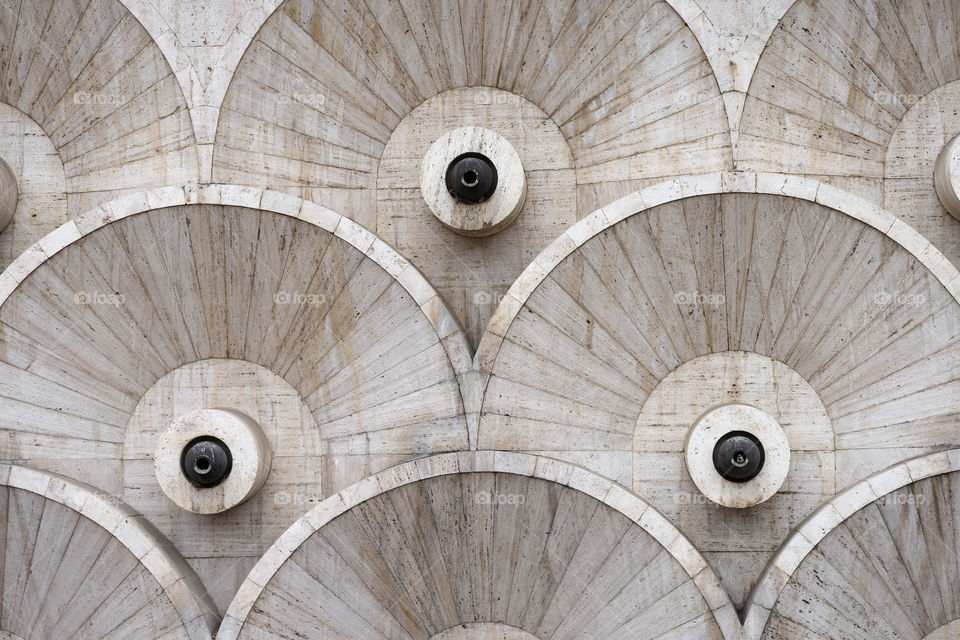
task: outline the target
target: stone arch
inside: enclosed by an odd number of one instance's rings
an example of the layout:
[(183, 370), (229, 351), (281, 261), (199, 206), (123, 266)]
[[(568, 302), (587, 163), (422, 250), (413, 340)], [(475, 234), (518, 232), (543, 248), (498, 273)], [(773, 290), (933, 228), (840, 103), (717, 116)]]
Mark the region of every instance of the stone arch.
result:
[[(637, 490), (671, 518), (707, 554), (721, 575), (740, 576), (728, 585), (738, 602), (745, 599), (768, 557), (803, 517), (836, 491), (880, 468), (943, 445), (943, 430), (952, 426), (959, 396), (954, 379), (960, 357), (952, 328), (958, 324), (959, 273), (932, 245), (890, 213), (835, 188), (804, 179), (766, 174), (737, 173), (697, 176), (655, 185), (605, 207), (568, 229), (532, 263), (511, 288), (488, 327), (475, 360), (485, 386), (477, 441), (480, 448), (538, 453), (584, 466)], [(671, 421), (651, 426), (648, 439), (676, 444), (646, 456), (633, 457), (638, 417), (645, 401), (676, 368), (707, 354), (726, 353), (731, 366), (742, 351), (757, 353), (791, 368), (814, 394), (811, 408), (824, 407), (832, 429), (796, 442), (785, 487), (774, 498), (745, 511), (719, 509), (697, 491), (684, 464), (682, 441), (692, 423)], [(718, 294), (717, 304), (698, 300), (698, 293)], [(767, 524), (756, 532), (757, 517)], [(757, 571), (742, 571), (745, 561)]]
[[(956, 587), (958, 544), (956, 534), (960, 449), (951, 449), (904, 461), (853, 485), (824, 504), (793, 532), (768, 565), (751, 598), (745, 621), (746, 638), (777, 637), (798, 624), (812, 630), (819, 624), (829, 625), (830, 633), (873, 634), (894, 633), (903, 638), (946, 638), (960, 616)], [(871, 613), (854, 621), (848, 617), (854, 610)], [(799, 598), (809, 598), (803, 607), (797, 608)], [(831, 601), (823, 600), (822, 593), (828, 593)], [(810, 579), (817, 574), (815, 589)]]
[[(127, 493), (171, 538), (191, 540), (181, 550), (217, 571), (213, 558), (239, 559), (248, 565), (310, 503), (376, 471), (426, 452), (470, 449), (467, 417), (470, 395), (461, 393), (461, 382), (471, 376), (467, 339), (433, 288), (409, 262), (360, 225), (318, 205), (272, 192), (217, 185), (201, 189), (162, 188), (108, 203), (64, 225), (33, 246), (0, 275), (0, 324), (4, 333), (3, 379), (20, 382), (5, 388), (0, 415), (4, 459), (66, 473), (117, 496)], [(158, 424), (137, 434), (141, 446), (131, 446), (131, 418), (144, 395), (162, 377), (185, 364), (212, 359), (248, 362), (245, 371), (264, 367), (284, 380), (282, 392), (304, 403), (312, 414), (302, 421), (294, 406), (290, 418), (303, 435), (276, 436), (276, 490), (219, 517), (241, 528), (261, 500), (276, 499), (280, 489), (288, 493), (270, 518), (255, 518), (250, 540), (221, 541), (203, 517), (180, 511), (160, 494), (150, 459), (157, 443)], [(294, 501), (291, 487), (299, 473), (323, 474), (323, 490)], [(242, 572), (234, 570), (224, 578), (217, 597), (225, 603)], [(321, 451), (307, 462), (294, 445), (321, 439)]]
[[(891, 0), (876, 2), (849, 0), (827, 3), (816, 0), (798, 0), (785, 12), (764, 47), (753, 74), (743, 110), (736, 158), (737, 170), (768, 171), (796, 174), (834, 184), (878, 204), (884, 202), (884, 162), (891, 136), (908, 110), (934, 90), (960, 77), (955, 34), (960, 17), (951, 5), (923, 2), (902, 4)], [(805, 77), (818, 80), (805, 83)]]
[[(494, 618), (499, 615), (488, 607), (505, 609), (500, 613), (520, 622), (520, 627), (541, 637), (556, 630), (562, 619), (571, 632), (594, 617), (591, 629), (601, 629), (605, 637), (634, 637), (638, 630), (631, 630), (629, 618), (614, 620), (624, 609), (636, 612), (639, 602), (646, 603), (635, 619), (639, 621), (646, 611), (668, 624), (660, 633), (673, 629), (666, 637), (722, 637), (733, 640), (739, 631), (739, 622), (715, 575), (689, 541), (655, 509), (620, 486), (583, 469), (553, 459), (502, 452), (483, 451), (436, 455), (409, 462), (372, 476), (330, 497), (287, 530), (257, 563), (238, 592), (218, 632), (218, 637), (233, 640), (246, 637), (245, 624), (255, 633), (258, 628), (284, 638), (284, 621), (271, 615), (282, 610), (294, 618), (312, 610), (316, 627), (338, 623), (329, 614), (330, 607), (343, 607), (338, 597), (349, 596), (359, 611), (343, 609), (339, 624), (373, 624), (384, 637), (406, 638), (411, 630), (428, 636), (452, 626), (438, 621), (458, 617), (457, 611), (489, 611)], [(678, 571), (667, 585), (643, 584), (643, 576), (610, 568), (611, 575), (595, 584), (594, 596), (604, 593), (611, 597), (610, 608), (605, 598), (585, 606), (591, 610), (574, 607), (587, 586), (566, 584), (559, 575), (549, 579), (546, 565), (531, 564), (531, 588), (538, 592), (536, 610), (525, 616), (513, 611), (507, 601), (492, 604), (495, 596), (467, 575), (486, 558), (491, 562), (490, 576), (505, 564), (496, 561), (495, 540), (487, 540), (486, 533), (496, 530), (480, 523), (494, 516), (492, 509), (529, 508), (541, 504), (537, 494), (542, 491), (561, 491), (554, 508), (563, 511), (572, 499), (591, 512), (590, 527), (609, 532), (601, 536), (585, 532), (585, 519), (555, 513), (551, 540), (538, 543), (540, 549), (544, 542), (577, 566), (570, 583), (585, 575), (596, 577), (603, 562), (593, 552), (606, 557), (614, 546), (628, 556), (612, 555), (614, 566), (626, 566), (635, 541), (651, 541)], [(358, 509), (390, 509), (383, 500), (394, 500), (395, 509), (406, 514), (418, 511), (423, 517), (390, 519), (375, 539), (385, 541), (384, 553), (388, 547), (408, 560), (384, 565), (398, 571), (392, 579), (375, 568), (375, 553), (370, 558), (372, 570), (382, 576), (372, 581), (348, 577), (363, 564), (354, 561), (377, 544), (335, 529), (350, 523)], [(473, 535), (488, 542), (455, 550), (441, 541), (431, 533), (418, 551), (402, 552), (403, 544), (394, 539), (416, 523), (433, 523), (426, 513), (432, 512), (435, 519), (444, 505), (451, 506), (461, 500), (470, 509), (460, 510)], [(315, 580), (306, 578), (298, 592), (312, 603), (305, 609), (299, 608), (284, 584), (291, 570), (300, 575), (303, 565), (321, 584), (335, 565), (339, 584), (358, 588), (355, 593), (340, 595), (321, 588), (318, 592), (305, 585)], [(437, 608), (428, 607), (420, 595), (412, 595), (414, 605), (399, 604), (380, 587), (403, 584), (419, 594), (428, 582), (427, 590), (439, 597)], [(518, 545), (546, 531), (531, 512), (524, 516), (531, 524), (516, 539)], [(695, 598), (682, 606), (659, 601), (664, 589), (679, 596), (692, 588)], [(616, 597), (623, 599), (623, 606), (614, 606), (611, 598), (621, 590), (621, 581), (635, 579), (636, 588), (647, 589), (645, 597), (631, 587)], [(450, 553), (461, 553), (456, 562), (451, 556), (440, 563), (426, 560)], [(432, 491), (430, 501), (422, 502), (413, 497), (421, 490)], [(585, 546), (560, 542), (568, 534), (585, 542)], [(379, 520), (372, 513), (358, 516), (374, 527)], [(441, 496), (455, 485), (459, 487), (448, 503)], [(616, 524), (602, 524), (593, 518), (613, 517)], [(660, 602), (656, 612), (649, 612), (650, 598)], [(326, 545), (333, 538), (337, 550), (332, 556)], [(664, 615), (666, 610), (678, 613), (683, 620)], [(484, 620), (457, 619), (453, 625)], [(382, 618), (381, 604), (393, 612)], [(465, 594), (473, 583), (473, 601)], [(514, 538), (504, 533), (500, 543)], [(512, 483), (531, 484), (529, 490)], [(342, 559), (329, 564), (337, 553)], [(487, 500), (471, 500), (478, 496), (487, 496)], [(263, 598), (273, 604), (259, 604)], [(422, 559), (428, 564), (415, 567)], [(360, 585), (371, 585), (368, 592)], [(445, 568), (440, 578), (441, 563)]]
[[(260, 185), (269, 178), (282, 180), (283, 191), (294, 192), (355, 217), (372, 210), (362, 193), (375, 182), (377, 163), (392, 130), (415, 107), (443, 91), (460, 87), (489, 87), (514, 92), (541, 107), (565, 133), (576, 161), (585, 211), (639, 186), (640, 181), (679, 173), (670, 165), (696, 144), (705, 142), (718, 152), (716, 160), (690, 153), (692, 165), (680, 171), (729, 169), (732, 157), (724, 107), (713, 71), (698, 41), (671, 5), (663, 1), (564, 3), (524, 15), (517, 11), (491, 12), (481, 17), (474, 3), (452, 3), (441, 16), (427, 3), (350, 8), (337, 15), (313, 0), (286, 0), (266, 20), (240, 62), (223, 103), (214, 152), (214, 181)], [(437, 27), (459, 23), (487, 21), (500, 24), (489, 33), (517, 33), (507, 48), (484, 42), (483, 30), (465, 31)], [(665, 83), (660, 77), (666, 59), (683, 61)], [(246, 133), (253, 126), (264, 126), (268, 132), (261, 146)], [(317, 60), (317, 68), (296, 68), (306, 57)], [(326, 39), (334, 32), (342, 36), (343, 49)], [(419, 47), (404, 46), (413, 36)], [(561, 45), (574, 38), (576, 47)], [(348, 121), (338, 114), (353, 113)]]
[(63, 162), (70, 209), (78, 213), (96, 205), (142, 189), (174, 183), (184, 184), (197, 182), (197, 155), (188, 106), (173, 72), (151, 36), (119, 0), (84, 2), (25, 2), (3, 7), (0, 59), (3, 76), (0, 80), (0, 100), (26, 113), (43, 128)]
[(1, 636), (17, 637), (67, 637), (80, 632), (91, 637), (102, 637), (110, 633), (146, 638), (180, 638), (192, 640), (209, 640), (219, 618), (197, 575), (163, 536), (146, 519), (124, 503), (95, 488), (58, 475), (16, 465), (0, 464), (0, 506), (4, 515), (0, 529), (0, 580), (5, 579)]

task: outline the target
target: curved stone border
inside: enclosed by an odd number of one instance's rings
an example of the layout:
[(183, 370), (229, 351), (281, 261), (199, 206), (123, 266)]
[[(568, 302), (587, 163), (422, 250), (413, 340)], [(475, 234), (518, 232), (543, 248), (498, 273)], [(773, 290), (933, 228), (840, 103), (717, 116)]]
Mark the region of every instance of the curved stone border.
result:
[(915, 457), (893, 465), (851, 486), (822, 504), (793, 530), (767, 564), (745, 605), (744, 639), (759, 640), (782, 590), (805, 558), (823, 538), (861, 509), (890, 493), (925, 478), (960, 470), (960, 448)]
[(333, 519), (365, 501), (399, 487), (442, 475), (479, 472), (508, 473), (551, 481), (583, 492), (623, 514), (645, 530), (676, 559), (697, 586), (712, 612), (726, 640), (739, 639), (741, 626), (734, 607), (716, 574), (696, 548), (669, 520), (650, 504), (616, 483), (577, 466), (558, 460), (535, 455), (495, 451), (479, 451), (439, 454), (406, 462), (369, 477), (331, 496), (308, 512), (283, 533), (263, 555), (242, 584), (230, 605), (216, 636), (218, 640), (237, 640), (246, 617), (267, 584), (284, 563), (308, 538)]
[[(118, 0), (144, 28), (157, 46), (174, 74), (190, 113), (198, 155), (200, 182), (211, 179), (215, 139), (222, 107), (240, 62), (256, 36), (267, 22), (281, 7), (283, 0), (261, 0), (250, 7), (222, 45), (208, 47), (217, 51), (211, 75), (205, 83), (201, 81), (200, 74), (171, 25), (151, 0)], [(795, 0), (783, 0), (765, 5), (759, 10), (762, 38), (750, 38), (736, 51), (726, 51), (726, 41), (718, 35), (718, 29), (701, 6), (703, 0), (666, 0), (688, 27), (707, 58), (723, 98), (730, 131), (737, 132), (748, 88), (760, 57), (772, 32)], [(740, 59), (740, 64), (733, 65), (725, 64), (730, 57)]]
[(181, 617), (185, 629), (191, 640), (210, 640), (218, 621), (217, 611), (198, 576), (167, 539), (146, 518), (115, 496), (64, 476), (17, 465), (0, 464), (0, 485), (28, 491), (54, 501), (84, 516), (106, 530), (140, 561), (159, 584)]
[(536, 257), (512, 285), (489, 322), (474, 359), (479, 370), (487, 375), (491, 372), (504, 337), (513, 321), (530, 296), (553, 269), (568, 256), (596, 235), (626, 218), (660, 205), (691, 197), (732, 193), (753, 193), (785, 196), (816, 203), (845, 214), (876, 229), (890, 238), (918, 259), (942, 284), (960, 305), (960, 273), (936, 247), (894, 214), (859, 197), (835, 187), (810, 179), (781, 174), (749, 172), (722, 172), (671, 179), (630, 194), (592, 213), (567, 229)]
[(925, 636), (922, 640), (949, 640), (955, 638), (960, 637), (960, 619), (956, 619), (943, 625)]
[(511, 640), (539, 640), (536, 636), (518, 627), (502, 622), (473, 622), (464, 624), (459, 624), (436, 633), (426, 640), (453, 640), (465, 638), (507, 638)]
[[(478, 413), (479, 397), (466, 391), (472, 380), (471, 347), (459, 322), (435, 289), (414, 265), (373, 233), (350, 219), (322, 206), (301, 198), (258, 188), (230, 185), (212, 184), (199, 187), (163, 187), (138, 192), (103, 204), (82, 214), (53, 231), (23, 252), (0, 275), (0, 306), (32, 272), (62, 249), (83, 237), (111, 223), (130, 216), (162, 208), (198, 204), (208, 204), (246, 207), (294, 217), (319, 227), (343, 240), (379, 265), (405, 289), (430, 322), (443, 346), (457, 378), (465, 411), (469, 415)], [(477, 445), (471, 440), (471, 448)]]

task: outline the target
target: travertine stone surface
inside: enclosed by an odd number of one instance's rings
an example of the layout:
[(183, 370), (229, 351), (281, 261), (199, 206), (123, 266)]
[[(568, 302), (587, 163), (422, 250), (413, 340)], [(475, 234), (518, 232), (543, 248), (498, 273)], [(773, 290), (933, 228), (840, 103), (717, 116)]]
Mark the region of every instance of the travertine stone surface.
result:
[[(744, 603), (770, 552), (776, 548), (791, 529), (822, 501), (832, 497), (837, 490), (833, 430), (826, 408), (811, 386), (787, 365), (756, 353), (729, 351), (697, 357), (672, 370), (656, 387), (643, 403), (634, 431), (632, 475), (634, 491), (646, 497), (692, 538), (713, 564), (738, 607)], [(776, 419), (790, 442), (790, 467), (779, 496), (751, 508), (749, 515), (717, 507), (709, 501), (692, 482), (682, 459), (685, 439), (697, 418), (712, 407), (739, 401), (761, 409)], [(765, 523), (760, 528), (752, 525), (757, 521)]]
[[(457, 376), (443, 339), (419, 305), (431, 297), (429, 290), (410, 292), (390, 273), (340, 236), (288, 215), (220, 205), (188, 205), (127, 217), (82, 237), (36, 269), (0, 307), (0, 323), (43, 356), (27, 362), (14, 349), (7, 349), (7, 372), (23, 382), (6, 396), (9, 405), (21, 407), (9, 457), (31, 459), (38, 465), (69, 466), (73, 473), (117, 491), (124, 426), (140, 397), (166, 372), (199, 359), (230, 357), (254, 362), (281, 374), (305, 399), (332, 455), (357, 457), (341, 477), (349, 482), (418, 452), (468, 447), (467, 433)], [(49, 309), (53, 326), (37, 322), (39, 309)], [(66, 454), (86, 460), (81, 465), (65, 460)], [(54, 447), (30, 447), (34, 442), (60, 443)], [(270, 309), (269, 313), (250, 313), (251, 309)], [(457, 335), (448, 321), (444, 331)], [(404, 410), (414, 402), (417, 411)]]
[[(251, 417), (236, 409), (219, 407), (200, 409), (177, 417), (161, 432), (154, 455), (154, 470), (157, 481), (165, 495), (181, 508), (197, 514), (216, 514), (240, 505), (256, 495), (266, 481), (271, 469), (272, 451), (262, 428)], [(230, 472), (222, 483), (214, 487), (196, 487), (183, 475), (181, 461), (182, 453), (190, 442), (200, 437), (213, 437), (225, 444), (232, 459)]]
[[(842, 199), (827, 186), (747, 174), (717, 179), (822, 201), (849, 212), (849, 217), (807, 200), (755, 194), (689, 197), (713, 184), (664, 184), (604, 209), (574, 226), (519, 279), (491, 323), (478, 354), (478, 366), (490, 372), (479, 429), (480, 448), (534, 451), (576, 462), (624, 482), (629, 481), (634, 428), (644, 400), (662, 379), (683, 363), (715, 351), (750, 350), (784, 363), (807, 381), (827, 411), (833, 432), (810, 449), (791, 492), (761, 505), (762, 513), (724, 521), (709, 509), (677, 508), (676, 489), (684, 474), (681, 459), (650, 455), (644, 474), (658, 476), (664, 488), (660, 504), (674, 503), (675, 513), (693, 514), (688, 532), (707, 551), (756, 553), (747, 564), (717, 555), (732, 578), (728, 586), (741, 602), (759, 567), (796, 522), (834, 490), (912, 454), (932, 450), (951, 421), (958, 393), (945, 391), (959, 361), (955, 330), (941, 331), (957, 321), (957, 300), (945, 287), (958, 276), (944, 259), (921, 264), (927, 245), (899, 232), (892, 216), (854, 199)], [(898, 245), (878, 227), (905, 243)]]
[(218, 620), (198, 578), (170, 544), (145, 518), (111, 495), (63, 477), (20, 466), (2, 464), (0, 470), (0, 581), (3, 597), (0, 607), (0, 634), (15, 638), (124, 637), (164, 640), (209, 640)]
[(949, 425), (958, 394), (947, 390), (959, 357), (956, 331), (942, 329), (959, 321), (957, 300), (908, 250), (871, 226), (815, 203), (772, 195), (730, 194), (693, 198), (665, 204), (611, 225), (598, 233), (589, 223), (603, 224), (607, 216), (584, 220), (568, 233), (586, 233), (583, 244), (554, 259), (549, 276), (537, 262), (518, 282), (531, 288), (500, 308), (508, 317), (493, 319), (478, 355), (479, 365), (492, 374), (486, 388), (479, 440), (481, 448), (540, 451), (597, 468), (615, 478), (628, 478), (633, 431), (642, 403), (659, 381), (684, 362), (715, 351), (751, 350), (784, 363), (806, 379), (822, 400), (833, 423), (836, 450), (888, 450), (886, 461), (874, 459), (878, 469), (897, 460), (903, 448), (921, 448), (939, 445), (938, 430)]
[(120, 195), (153, 186), (194, 183), (197, 179), (196, 147), (187, 105), (174, 75), (157, 45), (140, 23), (118, 0), (22, 1), (4, 3), (0, 30), (0, 101), (21, 110), (40, 126), (53, 143), (63, 164), (73, 215)]
[[(906, 113), (923, 98), (944, 84), (960, 79), (960, 59), (955, 35), (960, 27), (960, 14), (952, 2), (924, 0), (902, 3), (889, 0), (839, 0), (832, 2), (800, 0), (789, 8), (770, 37), (756, 67), (743, 110), (736, 161), (738, 169), (775, 171), (819, 178), (879, 204), (883, 202), (885, 157), (891, 138)], [(951, 109), (943, 113), (952, 120)]]
[[(945, 570), (948, 579), (958, 542), (952, 534), (957, 492), (954, 486), (960, 463), (960, 449), (954, 448), (903, 461), (860, 481), (828, 501), (801, 523), (769, 562), (745, 610), (743, 636), (747, 640), (759, 639), (765, 630), (780, 628), (780, 637), (798, 633), (805, 628), (804, 618), (811, 614), (819, 618), (812, 628), (821, 628), (824, 622), (831, 621), (841, 637), (876, 637), (891, 623), (901, 631), (922, 620), (920, 627), (902, 637), (922, 637), (924, 632), (939, 628), (928, 608), (929, 592), (918, 601), (918, 592), (929, 588), (934, 580), (942, 586)], [(853, 632), (848, 606), (852, 598), (871, 610), (879, 607), (880, 615), (869, 623), (864, 636)], [(775, 621), (770, 618), (782, 594), (788, 599), (783, 617)], [(823, 553), (832, 549), (831, 568), (822, 574)], [(836, 552), (837, 541), (849, 557), (838, 562)], [(837, 588), (834, 570), (843, 572), (844, 587)], [(810, 573), (817, 574), (817, 586), (811, 590)], [(889, 608), (889, 593), (894, 595), (895, 608)], [(933, 601), (949, 606), (937, 593)], [(884, 583), (877, 600), (878, 579)], [(919, 570), (937, 573), (920, 577)], [(952, 584), (947, 598), (956, 597)], [(907, 619), (901, 606), (910, 607)], [(805, 601), (798, 607), (797, 595)], [(863, 621), (862, 608), (856, 620)], [(862, 629), (861, 623), (854, 621), (855, 628)]]
[(955, 265), (960, 266), (960, 221), (946, 210), (937, 194), (935, 180), (938, 158), (947, 143), (960, 133), (960, 122), (956, 116), (960, 111), (960, 81), (954, 81), (941, 86), (917, 102), (902, 118), (894, 131), (887, 148), (884, 166), (883, 199), (884, 207), (896, 213), (905, 223), (910, 225), (936, 246)]
[[(538, 0), (515, 2), (457, 0), (9, 0), (0, 3), (0, 153), (20, 191), (12, 220), (0, 234), (0, 305), (0, 461), (29, 464), (97, 484), (97, 490), (18, 466), (0, 466), (0, 638), (209, 637), (217, 614), (233, 604), (219, 635), (266, 638), (325, 630), (340, 637), (604, 637), (761, 639), (890, 637), (943, 640), (956, 634), (957, 485), (956, 417), (960, 411), (960, 224), (936, 197), (936, 156), (960, 130), (960, 8), (949, 0)], [(184, 511), (162, 495), (152, 464), (160, 430), (183, 413), (225, 406), (243, 410), (260, 424), (276, 455), (263, 488), (248, 501), (212, 518)], [(494, 130), (515, 148), (527, 176), (527, 198), (515, 224), (488, 238), (464, 238), (441, 227), (421, 197), (417, 169), (430, 143), (465, 125)], [(700, 414), (729, 401), (757, 406), (783, 427), (791, 449), (788, 476), (773, 498), (745, 509), (720, 508), (698, 492), (683, 462), (683, 437)], [(495, 492), (519, 482), (542, 498), (519, 504), (475, 498), (491, 483)], [(631, 536), (636, 548), (599, 567), (598, 558)]]
[[(20, 381), (4, 389), (3, 406), (16, 408), (17, 423), (3, 425), (4, 458), (21, 460), (83, 478), (116, 495), (141, 493), (147, 505), (160, 498), (150, 458), (124, 459), (127, 425), (142, 395), (169, 371), (208, 357), (243, 359), (280, 373), (309, 407), (328, 456), (289, 465), (283, 483), (294, 484), (302, 474), (324, 472), (331, 491), (409, 457), (435, 450), (470, 447), (458, 377), (468, 363), (463, 335), (420, 275), (385, 245), (343, 218), (295, 200), (283, 203), (258, 192), (220, 196), (216, 199), (279, 208), (296, 203), (287, 214), (220, 204), (182, 205), (125, 217), (104, 226), (102, 210), (79, 222), (86, 235), (79, 239), (76, 224), (40, 243), (52, 257), (32, 270), (25, 257), (15, 267), (24, 282), (0, 306), (0, 323), (23, 349), (5, 349), (4, 379)], [(217, 584), (237, 579), (249, 558), (258, 556), (272, 537), (305, 505), (275, 507), (229, 536), (189, 519), (159, 520), (174, 539), (191, 538), (191, 549), (218, 548), (199, 557), (236, 559), (235, 563), (197, 563), (216, 567)], [(50, 328), (28, 309), (55, 308), (67, 313)], [(176, 200), (155, 192), (150, 196), (165, 204)], [(164, 514), (165, 509), (148, 506), (151, 513)], [(272, 492), (265, 501), (268, 506), (279, 495)], [(270, 309), (270, 313), (251, 314), (251, 309)], [(262, 508), (257, 502), (245, 516)]]
[[(787, 476), (790, 464), (790, 445), (781, 427), (775, 419), (761, 409), (743, 403), (729, 403), (709, 409), (693, 424), (686, 439), (684, 454), (686, 468), (694, 483), (707, 498), (725, 507), (740, 509), (752, 507), (768, 500), (779, 490)], [(757, 438), (764, 451), (764, 463), (759, 474), (753, 479), (740, 483), (731, 482), (720, 476), (715, 467), (713, 457), (714, 447), (723, 436), (735, 430), (749, 433)]]
[(15, 176), (7, 163), (0, 156), (0, 234), (7, 227), (12, 220), (17, 207), (19, 191)]
[(783, 588), (762, 637), (767, 638), (797, 637), (801, 633), (813, 633), (828, 637), (858, 637), (948, 638), (950, 627), (937, 631), (960, 617), (960, 594), (956, 587), (960, 579), (957, 557), (960, 550), (957, 535), (957, 514), (960, 509), (960, 473), (954, 472), (925, 479), (887, 494), (858, 511), (830, 532), (806, 555)]
[(41, 127), (24, 113), (0, 101), (0, 156), (10, 169), (18, 189), (17, 208), (13, 217), (0, 235), (0, 269), (6, 268), (13, 260), (35, 242), (69, 220), (67, 201), (66, 180), (62, 163), (56, 149)]
[(428, 640), (533, 640), (537, 637), (521, 629), (500, 623), (471, 623), (457, 626), (434, 635)]
[[(443, 92), (418, 106), (397, 125), (384, 149), (378, 168), (376, 222), (377, 233), (415, 264), (434, 285), (456, 313), (475, 347), (479, 342), (486, 325), (509, 286), (540, 251), (577, 219), (577, 194), (573, 156), (560, 130), (544, 112), (525, 98), (506, 91), (484, 87), (470, 87)], [(516, 150), (526, 175), (526, 196), (521, 215), (516, 222), (491, 238), (466, 238), (446, 230), (431, 213), (421, 195), (417, 168), (434, 140), (452, 129), (466, 125), (487, 128), (504, 137)]]
[[(406, 464), (351, 487), (322, 504), (286, 532), (251, 573), (228, 612), (217, 638), (296, 638), (298, 628), (319, 629), (332, 635), (375, 635), (387, 638), (430, 637), (459, 624), (500, 620), (540, 638), (593, 637), (735, 638), (729, 605), (702, 559), (665, 519), (634, 496), (618, 491), (607, 481), (575, 467), (544, 458), (489, 452), (438, 456)], [(725, 626), (722, 633), (712, 609)]]
[(953, 136), (943, 148), (936, 162), (934, 174), (936, 191), (942, 205), (951, 215), (960, 220), (960, 197), (958, 197), (958, 187), (960, 187), (960, 138)]
[(121, 0), (150, 34), (173, 70), (183, 94), (187, 100), (198, 147), (198, 166), (203, 180), (209, 179), (212, 159), (212, 146), (221, 104), (237, 65), (255, 33), (282, 0), (207, 0), (203, 3), (183, 2), (176, 0)]
[[(431, 144), (423, 158), (420, 168), (420, 187), (421, 195), (436, 218), (449, 230), (470, 237), (484, 237), (496, 234), (511, 225), (520, 213), (526, 199), (526, 180), (522, 163), (516, 151), (504, 137), (491, 130), (473, 126), (457, 128), (442, 135)], [(446, 184), (446, 175), (448, 167), (457, 157), (468, 153), (479, 153), (490, 161), (497, 173), (497, 187), (488, 199), (480, 203), (461, 203), (449, 193)]]
[(370, 188), (375, 184), (377, 165), (390, 134), (411, 110), (442, 91), (467, 86), (496, 87), (524, 97), (542, 109), (564, 133), (576, 162), (580, 198), (587, 211), (639, 187), (643, 180), (733, 168), (729, 133), (723, 102), (709, 62), (691, 31), (667, 2), (626, 0), (544, 3), (523, 10), (467, 1), (446, 3), (441, 7), (423, 0), (403, 3), (330, 4), (314, 0), (288, 0), (271, 16), (257, 34), (236, 71), (220, 112), (213, 162), (213, 181), (271, 187), (304, 196), (361, 221), (373, 211)]
[[(156, 42), (176, 75), (182, 91), (188, 102), (200, 151), (201, 175), (210, 175), (210, 148), (220, 109), (237, 65), (258, 29), (281, 4), (280, 0), (210, 0), (202, 5), (166, 0), (122, 0), (123, 4), (137, 17)], [(734, 140), (742, 111), (744, 98), (764, 45), (783, 14), (792, 4), (791, 0), (715, 0), (708, 2), (697, 0), (667, 0), (669, 4), (692, 31), (710, 64), (721, 92)], [(436, 21), (451, 20), (461, 12), (434, 13)], [(683, 98), (688, 105), (697, 99), (695, 89)], [(486, 16), (484, 12), (467, 10), (467, 18)], [(448, 27), (439, 29), (448, 38), (457, 34)], [(556, 15), (570, 7), (565, 3), (556, 8)]]
[(758, 61), (768, 39), (783, 15), (796, 0), (671, 0), (671, 4), (694, 33), (710, 62), (723, 97), (734, 145), (746, 95)]
[(956, 619), (936, 629), (923, 638), (923, 640), (949, 640), (958, 637), (960, 634), (960, 619)]
[[(358, 456), (334, 458), (326, 455), (326, 446), (308, 406), (294, 387), (269, 369), (243, 360), (227, 359), (205, 359), (176, 368), (156, 382), (140, 399), (125, 427), (123, 453), (123, 499), (149, 518), (205, 578), (205, 584), (220, 611), (225, 611), (243, 577), (275, 538), (299, 516), (325, 497), (324, 485), (345, 486)], [(154, 477), (153, 455), (161, 429), (176, 417), (199, 409), (232, 406), (255, 419), (264, 431), (273, 454), (270, 473), (259, 493), (247, 502), (217, 516), (216, 525), (209, 518), (185, 512), (165, 497)], [(216, 527), (216, 535), (211, 535), (211, 526)]]

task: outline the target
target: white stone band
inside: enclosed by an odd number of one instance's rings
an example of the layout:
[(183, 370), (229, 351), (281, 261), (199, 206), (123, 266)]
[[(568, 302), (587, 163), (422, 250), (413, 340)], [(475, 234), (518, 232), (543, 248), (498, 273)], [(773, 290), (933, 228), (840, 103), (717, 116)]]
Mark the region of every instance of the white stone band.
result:
[(327, 498), (287, 529), (255, 565), (236, 594), (217, 633), (218, 640), (237, 640), (247, 615), (276, 572), (306, 540), (330, 521), (369, 499), (401, 486), (449, 474), (494, 472), (512, 474), (551, 481), (580, 491), (622, 513), (654, 538), (683, 568), (692, 579), (713, 613), (727, 640), (739, 638), (739, 621), (733, 605), (714, 571), (699, 552), (671, 521), (641, 498), (619, 485), (587, 470), (559, 460), (520, 453), (497, 451), (476, 451), (439, 454), (406, 462), (371, 476)]
[(157, 582), (182, 618), (183, 627), (191, 640), (210, 640), (217, 617), (216, 609), (194, 570), (152, 523), (126, 503), (111, 494), (61, 475), (21, 466), (0, 463), (0, 485), (30, 492), (62, 505), (95, 523), (107, 531), (134, 556)]
[(513, 283), (489, 323), (477, 350), (476, 360), (482, 373), (492, 372), (505, 334), (532, 293), (564, 259), (595, 236), (623, 220), (663, 204), (697, 196), (730, 193), (751, 193), (779, 195), (817, 203), (844, 214), (876, 229), (890, 238), (916, 258), (960, 303), (960, 274), (955, 266), (928, 240), (894, 214), (860, 197), (848, 193), (836, 187), (807, 178), (764, 172), (723, 172), (673, 178), (629, 194), (593, 212), (570, 227), (545, 248)]

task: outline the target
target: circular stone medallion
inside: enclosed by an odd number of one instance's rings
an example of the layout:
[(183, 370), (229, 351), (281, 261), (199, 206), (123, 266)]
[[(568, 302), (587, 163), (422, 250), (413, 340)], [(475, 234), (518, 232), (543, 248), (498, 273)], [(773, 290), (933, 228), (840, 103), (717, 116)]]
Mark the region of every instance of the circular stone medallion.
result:
[(761, 503), (773, 496), (784, 482), (789, 468), (790, 450), (785, 433), (775, 419), (765, 412), (748, 404), (732, 403), (712, 408), (699, 417), (689, 432), (684, 449), (686, 466), (693, 481), (701, 492), (712, 501), (731, 508), (745, 508)]
[(229, 409), (202, 409), (181, 416), (171, 422), (160, 436), (154, 459), (155, 474), (162, 490), (178, 506), (193, 513), (210, 514), (223, 512), (248, 500), (262, 487), (268, 476), (272, 459), (272, 454), (266, 437), (257, 422), (240, 411)]
[(443, 135), (431, 145), (422, 161), (420, 186), (422, 195), (433, 215), (447, 228), (462, 235), (479, 237), (493, 235), (512, 224), (522, 209), (526, 196), (526, 181), (520, 158), (510, 143), (496, 132), (476, 126), (469, 126), (452, 130)]

